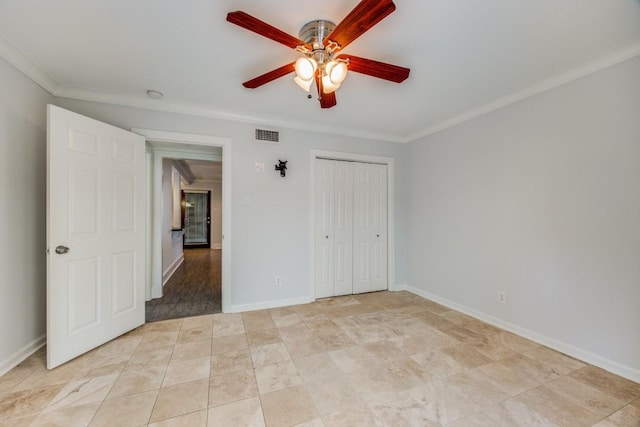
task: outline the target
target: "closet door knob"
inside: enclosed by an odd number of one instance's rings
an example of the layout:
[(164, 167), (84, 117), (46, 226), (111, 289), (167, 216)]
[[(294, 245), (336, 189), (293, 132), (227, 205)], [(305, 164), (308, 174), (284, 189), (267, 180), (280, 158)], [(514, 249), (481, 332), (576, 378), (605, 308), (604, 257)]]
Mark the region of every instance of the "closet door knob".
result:
[(326, 235), (325, 238), (328, 239), (329, 237), (330, 236)]
[(377, 233), (376, 237), (380, 237), (379, 233), (378, 235)]

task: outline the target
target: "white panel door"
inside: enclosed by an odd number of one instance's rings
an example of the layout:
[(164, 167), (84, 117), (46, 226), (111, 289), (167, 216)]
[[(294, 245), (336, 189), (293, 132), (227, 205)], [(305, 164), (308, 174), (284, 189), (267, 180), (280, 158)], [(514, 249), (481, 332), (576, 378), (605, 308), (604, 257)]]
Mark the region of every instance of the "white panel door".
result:
[(333, 240), (334, 244), (334, 296), (352, 294), (353, 292), (353, 277), (352, 268), (353, 248), (352, 244), (353, 238), (353, 162), (346, 162), (336, 161), (334, 167), (335, 172), (334, 175), (334, 236)]
[(387, 289), (387, 166), (383, 165), (356, 163), (354, 167), (354, 220), (353, 293), (362, 293)]
[(315, 258), (315, 278), (316, 298), (323, 298), (333, 296), (334, 289), (334, 187), (335, 161), (317, 159), (315, 163)]
[(386, 290), (388, 286), (387, 277), (387, 178), (387, 165), (370, 164), (369, 167), (369, 181), (370, 203), (369, 227), (371, 236), (371, 246), (370, 250), (371, 258), (370, 265), (371, 291), (375, 291)]
[(47, 144), (48, 155), (47, 208), (47, 367), (51, 369), (144, 323), (145, 275), (145, 142), (143, 137), (49, 104)]

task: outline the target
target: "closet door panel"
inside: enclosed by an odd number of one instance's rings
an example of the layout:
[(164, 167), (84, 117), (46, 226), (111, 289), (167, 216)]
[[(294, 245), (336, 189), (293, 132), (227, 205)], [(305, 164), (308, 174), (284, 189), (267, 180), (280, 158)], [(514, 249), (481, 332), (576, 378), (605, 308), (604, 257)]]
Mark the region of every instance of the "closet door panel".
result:
[(344, 295), (353, 293), (353, 163), (336, 161), (334, 165), (334, 225), (334, 295)]
[(387, 165), (375, 165), (371, 164), (369, 167), (370, 216), (371, 254), (371, 282), (370, 291), (376, 291), (388, 289), (387, 273), (388, 269), (387, 261), (387, 194)]
[(369, 292), (371, 287), (371, 279), (370, 275), (371, 269), (370, 261), (371, 243), (371, 236), (369, 231), (371, 213), (369, 208), (370, 204), (369, 178), (370, 178), (368, 164), (354, 163), (354, 204), (353, 208), (354, 212), (354, 227), (353, 231), (354, 247), (354, 254), (353, 267), (354, 271), (353, 288), (353, 293), (360, 293)]
[(334, 162), (326, 160), (316, 160), (315, 195), (315, 239), (316, 243), (315, 252), (315, 278), (316, 298), (321, 298), (333, 296), (334, 288), (334, 195), (334, 175), (335, 173)]

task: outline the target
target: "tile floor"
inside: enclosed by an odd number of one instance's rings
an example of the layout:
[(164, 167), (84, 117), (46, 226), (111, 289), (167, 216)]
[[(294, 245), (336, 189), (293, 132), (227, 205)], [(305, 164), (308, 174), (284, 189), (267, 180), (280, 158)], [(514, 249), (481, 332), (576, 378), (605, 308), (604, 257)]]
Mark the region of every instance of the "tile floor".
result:
[(217, 426), (493, 426), (640, 426), (640, 384), (634, 383), (407, 292), (384, 292), (321, 300), (311, 304), (239, 314), (220, 314), (149, 323), (53, 371), (46, 371), (42, 349), (0, 379), (0, 426)]

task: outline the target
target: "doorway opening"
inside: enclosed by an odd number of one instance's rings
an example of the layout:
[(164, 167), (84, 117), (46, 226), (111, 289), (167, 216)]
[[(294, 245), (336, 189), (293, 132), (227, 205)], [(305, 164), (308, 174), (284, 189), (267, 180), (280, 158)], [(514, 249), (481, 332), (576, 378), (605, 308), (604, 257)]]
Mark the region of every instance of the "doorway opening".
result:
[(231, 290), (229, 285), (230, 279), (230, 140), (226, 138), (137, 129), (134, 131), (145, 136), (147, 141), (148, 221), (148, 249), (147, 268), (149, 272), (147, 286), (146, 320), (150, 321), (199, 315), (228, 310)]

